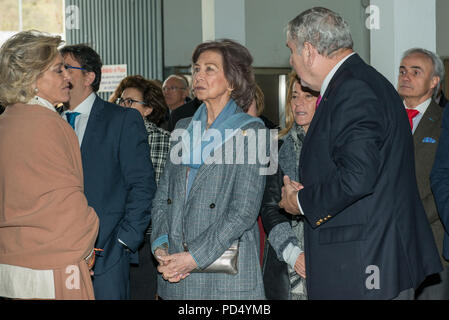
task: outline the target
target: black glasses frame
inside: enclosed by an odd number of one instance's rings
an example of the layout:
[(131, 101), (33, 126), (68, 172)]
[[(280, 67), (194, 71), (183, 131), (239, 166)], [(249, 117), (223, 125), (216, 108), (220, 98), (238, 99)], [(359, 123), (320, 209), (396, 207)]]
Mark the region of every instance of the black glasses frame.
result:
[(145, 102), (139, 101), (129, 98), (119, 98), (116, 100), (116, 104), (121, 105), (123, 105), (127, 107), (131, 107), (133, 103), (136, 103), (141, 104), (146, 106), (147, 104)]

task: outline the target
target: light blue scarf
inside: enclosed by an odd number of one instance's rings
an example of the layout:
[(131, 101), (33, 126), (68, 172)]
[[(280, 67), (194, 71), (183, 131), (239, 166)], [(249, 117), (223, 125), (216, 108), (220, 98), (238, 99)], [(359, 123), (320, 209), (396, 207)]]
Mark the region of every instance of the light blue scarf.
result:
[[(262, 120), (242, 112), (236, 112), (239, 108), (232, 98), (226, 105), (209, 128), (214, 130), (206, 130), (207, 124), (207, 112), (206, 105), (203, 103), (195, 113), (188, 127), (182, 136), (183, 147), (184, 145), (181, 164), (191, 167), (188, 178), (186, 200), (195, 177), (199, 169), (204, 163), (206, 159), (210, 157), (212, 153), (219, 149), (224, 143), (235, 135), (239, 129), (252, 122), (259, 122), (263, 125)], [(216, 139), (215, 133), (219, 132), (221, 139)], [(225, 130), (232, 129), (232, 134), (226, 134)]]

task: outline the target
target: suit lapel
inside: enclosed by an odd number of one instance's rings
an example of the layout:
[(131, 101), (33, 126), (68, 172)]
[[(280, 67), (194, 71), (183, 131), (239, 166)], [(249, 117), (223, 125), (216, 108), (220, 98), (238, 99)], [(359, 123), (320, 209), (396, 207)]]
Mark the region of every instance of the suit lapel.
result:
[[(193, 194), (199, 189), (202, 184), (202, 182), (210, 176), (210, 175), (217, 166), (216, 162), (211, 164), (204, 164), (200, 167), (194, 180), (192, 184), (192, 185), (187, 202), (189, 202)], [(223, 144), (218, 150), (217, 148), (217, 154), (221, 155), (222, 164), (223, 163), (225, 163), (225, 155), (226, 149), (225, 147), (226, 143), (233, 143), (234, 139), (235, 138), (233, 138)], [(243, 111), (241, 111), (236, 111), (236, 113), (239, 113)], [(235, 159), (235, 154), (233, 154), (233, 159)], [(184, 180), (185, 182), (185, 178), (184, 176)]]
[[(186, 203), (188, 203), (192, 197), (193, 193), (194, 195), (197, 189), (198, 190), (202, 183), (200, 183), (209, 176), (212, 171), (211, 171), (217, 164), (212, 164), (208, 165), (204, 163), (198, 170), (197, 174), (193, 182), (190, 190), (188, 199), (187, 199)], [(175, 188), (177, 194), (179, 192), (179, 196), (184, 199), (185, 197), (187, 185), (187, 173), (188, 167), (184, 165), (178, 165), (179, 169), (176, 172), (175, 181), (179, 181), (179, 186)], [(186, 127), (180, 129), (186, 130), (189, 124), (188, 122)]]
[[(216, 164), (203, 164), (199, 169), (197, 174), (193, 182), (192, 186), (190, 190), (189, 196), (187, 200), (187, 202), (189, 202), (192, 196), (199, 188), (202, 184), (202, 180), (203, 181), (214, 171), (212, 171), (216, 166)], [(186, 180), (186, 176), (184, 174), (184, 181)]]
[[(423, 139), (427, 137), (433, 138), (431, 136), (439, 132), (439, 127), (436, 127), (436, 124), (439, 123), (441, 116), (441, 107), (432, 100), (429, 106), (423, 116), (416, 129), (414, 134), (413, 134), (415, 149), (420, 148), (423, 144)], [(438, 139), (440, 137), (433, 137), (434, 139)]]
[(312, 120), (304, 141), (303, 148), (303, 152), (301, 152), (301, 159), (304, 153), (305, 155), (304, 148), (307, 148), (308, 142), (313, 134), (316, 128), (320, 121), (320, 119), (324, 113), (328, 105), (328, 101), (332, 96), (333, 90), (339, 86), (339, 84), (343, 82), (352, 65), (358, 63), (363, 60), (357, 55), (359, 54), (355, 54), (348, 58), (340, 67), (334, 75), (331, 80), (322, 98), (321, 102), (316, 111)]

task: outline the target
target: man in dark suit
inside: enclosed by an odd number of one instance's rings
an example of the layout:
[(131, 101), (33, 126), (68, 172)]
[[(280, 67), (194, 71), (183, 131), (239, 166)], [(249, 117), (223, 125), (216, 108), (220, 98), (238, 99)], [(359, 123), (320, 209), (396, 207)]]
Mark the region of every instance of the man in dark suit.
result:
[(430, 178), (432, 191), (433, 191), (438, 210), (439, 215), (444, 226), (443, 255), (446, 260), (449, 261), (449, 182), (449, 108), (445, 107), (443, 114), (442, 127), (437, 150), (435, 157), (435, 161), (432, 169)]
[(93, 49), (85, 45), (72, 45), (61, 49), (65, 64), (72, 77), (69, 106), (61, 115), (72, 125), (80, 141), (84, 175), (84, 189), (89, 205), (95, 209), (100, 221), (100, 230), (95, 246), (102, 250), (97, 256), (94, 271), (93, 283), (96, 299), (129, 299), (129, 262), (137, 263), (137, 249), (143, 240), (145, 231), (150, 221), (150, 210), (156, 189), (154, 173), (151, 162), (146, 130), (140, 113), (132, 108), (123, 108), (100, 99), (96, 94), (101, 80), (101, 59)]
[(416, 299), (423, 300), (444, 300), (449, 299), (449, 262), (442, 257), (444, 231), (444, 227), (439, 217), (430, 185), (430, 175), (436, 152), (440, 135), (443, 110), (434, 100), (439, 91), (444, 74), (444, 66), (442, 60), (434, 53), (419, 47), (405, 51), (401, 60), (398, 81), (398, 93), (403, 98), (413, 134), (415, 157), (415, 164), (416, 176), (421, 199), (436, 242), (442, 263), (445, 268), (441, 273), (429, 276), (421, 285), (415, 293)]
[(402, 101), (393, 86), (380, 74), (366, 63), (352, 50), (353, 44), (348, 24), (337, 14), (325, 8), (312, 8), (302, 13), (289, 23), (287, 33), (287, 45), (291, 51), (290, 62), (301, 79), (302, 84), (320, 92), (320, 101), (304, 142), (299, 165), (300, 184), (285, 177), (280, 205), (290, 214), (304, 214), (307, 291), (310, 299), (412, 299), (414, 292), (427, 275), (441, 271), (441, 264), (430, 227), (421, 202), (416, 182), (413, 154), (413, 140)]

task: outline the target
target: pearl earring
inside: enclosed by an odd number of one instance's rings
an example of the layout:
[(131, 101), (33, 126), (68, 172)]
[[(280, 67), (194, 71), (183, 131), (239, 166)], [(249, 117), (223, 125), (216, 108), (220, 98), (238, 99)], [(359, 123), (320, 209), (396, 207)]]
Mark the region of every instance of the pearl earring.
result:
[(37, 94), (39, 91), (37, 87), (35, 89), (34, 87), (34, 92)]

